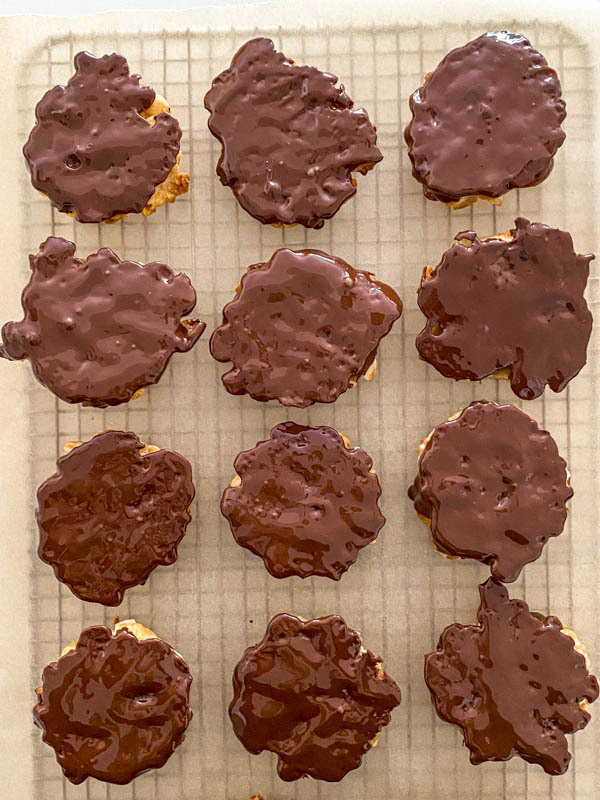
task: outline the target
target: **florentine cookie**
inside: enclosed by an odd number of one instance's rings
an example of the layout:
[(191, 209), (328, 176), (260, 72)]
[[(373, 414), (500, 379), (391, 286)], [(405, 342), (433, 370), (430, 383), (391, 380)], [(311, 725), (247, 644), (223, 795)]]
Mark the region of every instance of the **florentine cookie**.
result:
[(561, 534), (567, 517), (567, 502), (573, 494), (565, 464), (551, 435), (523, 412), (513, 406), (476, 400), (458, 415), (437, 426), (424, 442), (419, 459), (419, 473), (408, 493), (417, 511), (430, 525), (435, 547), (447, 555), (476, 559), (490, 565), (492, 576), (501, 581), (515, 581), (524, 565), (539, 557), (548, 538)]
[(295, 575), (304, 578), (317, 574), (337, 580), (355, 562), (359, 550), (374, 541), (385, 520), (378, 507), (381, 487), (372, 467), (372, 459), (361, 449), (351, 449), (341, 434), (329, 427), (316, 428), (285, 422), (274, 427), (268, 440), (260, 442), (251, 450), (238, 454), (234, 466), (238, 475), (224, 492), (221, 504), (222, 513), (228, 520), (237, 543), (261, 557), (272, 576), (279, 578)]
[(424, 194), (430, 199), (443, 201), (460, 207), (481, 198), (496, 199), (511, 189), (535, 185), (544, 180), (552, 170), (554, 156), (566, 136), (560, 127), (566, 116), (558, 75), (523, 35), (502, 31), (485, 34), (448, 54), (410, 98), (412, 120), (404, 131), (414, 177), (423, 184)]
[(78, 443), (57, 461), (57, 472), (39, 487), (37, 518), (40, 535), (38, 554), (41, 559), (52, 566), (58, 579), (66, 584), (80, 599), (112, 606), (120, 604), (127, 588), (144, 583), (156, 566), (173, 564), (177, 558), (177, 550), (190, 520), (190, 506), (195, 494), (190, 463), (182, 456), (170, 450), (145, 447), (134, 433), (110, 430), (95, 436), (88, 442)]
[(36, 106), (36, 122), (23, 149), (34, 187), (49, 198), (56, 209), (73, 214), (78, 221), (94, 223), (114, 220), (127, 213), (151, 214), (160, 205), (187, 191), (190, 176), (179, 172), (181, 129), (176, 119), (169, 114), (169, 105), (149, 87), (139, 85), (140, 75), (130, 75), (127, 59), (115, 53), (98, 58), (81, 51), (74, 58), (75, 72), (66, 86), (56, 86), (48, 91)]
[(278, 775), (288, 782), (306, 776), (327, 781), (339, 781), (350, 771), (360, 766), (363, 756), (376, 742), (380, 730), (389, 723), (392, 710), (400, 704), (401, 694), (397, 685), (383, 670), (379, 659), (361, 647), (360, 635), (348, 628), (340, 616), (331, 616), (305, 621), (287, 614), (279, 614), (270, 621), (265, 637), (258, 645), (248, 648), (233, 672), (234, 696), (229, 711), (235, 733), (247, 750), (255, 755), (266, 749), (278, 755)]
[(74, 784), (80, 784), (89, 777), (114, 784), (126, 784), (142, 772), (163, 766), (183, 739), (192, 714), (189, 702), (191, 674), (183, 658), (152, 632), (132, 620), (117, 624), (114, 632), (101, 625), (85, 628), (78, 641), (66, 647), (60, 658), (43, 669), (42, 687), (36, 690), (37, 703), (34, 709), (34, 720), (43, 730), (43, 740), (55, 750), (57, 760), (67, 778)]
[(222, 183), (231, 187), (241, 206), (254, 217), (264, 223), (301, 224), (309, 228), (320, 228), (357, 189), (352, 172), (366, 173), (383, 157), (376, 146), (376, 134), (365, 110), (353, 108), (353, 102), (342, 87), (336, 87), (337, 77), (308, 66), (299, 66), (277, 51), (269, 38), (257, 38), (246, 43), (235, 55), (230, 67), (215, 78), (205, 100), (205, 106), (210, 111), (209, 128), (223, 147), (216, 171)]
[(523, 400), (541, 396), (547, 383), (554, 392), (561, 392), (586, 363), (586, 351), (592, 328), (592, 317), (584, 298), (590, 263), (594, 255), (576, 255), (570, 233), (518, 217), (511, 232), (481, 241), (474, 232), (461, 232), (455, 237), (457, 241), (444, 253), (438, 267), (425, 269), (418, 292), (418, 305), (428, 319), (426, 325), (415, 340), (420, 357), (434, 366), (442, 375), (456, 379), (480, 380), (488, 376), (509, 377), (512, 390)]
[(64, 239), (51, 237), (40, 245), (40, 253), (30, 256), (31, 277), (22, 294), (23, 321), (4, 323), (0, 356), (10, 360), (29, 359), (36, 379), (64, 401), (102, 407), (128, 401), (140, 388), (158, 382), (173, 352), (186, 352), (194, 346), (205, 329), (205, 323), (196, 320), (181, 320), (196, 304), (196, 294), (187, 276), (174, 273), (165, 263), (153, 262), (143, 265), (130, 261), (122, 261), (111, 249), (103, 248), (83, 261), (75, 256), (75, 244)]
[(599, 690), (597, 678), (589, 674), (585, 649), (572, 632), (564, 628), (556, 617), (532, 614), (524, 601), (510, 598), (505, 587), (491, 578), (479, 587), (481, 603), (478, 613), (478, 625), (452, 624), (443, 631), (436, 651), (425, 657), (425, 679), (440, 718), (461, 727), (473, 765), (489, 761), (505, 761), (517, 755), (530, 763), (539, 764), (550, 775), (563, 774), (567, 769), (571, 758), (565, 736), (584, 728), (591, 717), (584, 708), (598, 698)]
[(367, 272), (355, 269), (342, 260), (319, 251), (308, 250), (296, 252), (280, 248), (268, 262), (250, 266), (243, 277), (235, 299), (223, 308), (223, 324), (214, 331), (210, 340), (210, 350), (217, 362), (233, 361), (233, 368), (222, 377), (225, 388), (232, 394), (248, 394), (256, 400), (278, 399), (283, 405), (305, 407), (317, 402), (331, 403), (364, 375), (369, 378), (379, 343), (402, 313), (402, 303), (394, 290)]

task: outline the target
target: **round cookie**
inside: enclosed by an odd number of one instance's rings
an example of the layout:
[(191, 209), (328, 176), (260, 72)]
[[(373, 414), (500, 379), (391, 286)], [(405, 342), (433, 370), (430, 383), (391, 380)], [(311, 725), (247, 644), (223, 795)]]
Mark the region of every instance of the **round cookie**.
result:
[(53, 206), (60, 211), (73, 214), (78, 221), (90, 223), (111, 222), (128, 213), (152, 214), (156, 208), (188, 190), (189, 175), (179, 172), (181, 129), (176, 119), (169, 114), (169, 105), (149, 87), (139, 85), (140, 75), (130, 75), (127, 59), (114, 53), (97, 58), (84, 51), (74, 57), (75, 73), (65, 86), (55, 86), (46, 93), (36, 106), (36, 122), (23, 149), (33, 186), (49, 198)]
[(273, 428), (269, 439), (238, 455), (233, 465), (238, 475), (224, 492), (220, 510), (228, 520), (235, 539), (239, 544), (262, 558), (268, 571), (276, 578), (322, 576), (338, 580), (355, 561), (359, 550), (374, 541), (385, 520), (378, 506), (381, 487), (372, 467), (372, 459), (361, 449), (350, 449), (343, 436), (330, 427), (313, 428), (286, 421)]
[(548, 176), (553, 166), (553, 158), (566, 137), (560, 126), (566, 115), (558, 75), (523, 35), (496, 30), (485, 34), (449, 53), (410, 98), (411, 121), (404, 132), (414, 176), (422, 185), (425, 197), (452, 204), (458, 208), (481, 198), (496, 199), (511, 189), (536, 185)]
[(209, 130), (223, 145), (216, 172), (224, 185), (230, 186), (243, 209), (263, 223), (288, 224), (300, 223), (308, 228), (319, 228), (336, 213), (344, 202), (357, 192), (353, 172), (365, 173), (383, 158), (376, 145), (376, 131), (363, 108), (356, 110), (343, 86), (337, 87), (337, 77), (308, 66), (299, 66), (275, 49), (271, 39), (257, 38), (248, 42), (236, 53), (229, 68), (215, 78), (205, 98), (205, 107), (210, 111)]
[(143, 265), (130, 261), (123, 261), (107, 247), (83, 260), (75, 257), (75, 244), (64, 239), (51, 237), (40, 245), (39, 254), (30, 256), (31, 277), (22, 294), (22, 304), (25, 314), (23, 321), (5, 323), (1, 332), (0, 356), (12, 360), (29, 359), (36, 378), (64, 402), (104, 407), (127, 402), (138, 390), (159, 380), (173, 352), (186, 352), (194, 346), (205, 329), (205, 323), (195, 320), (181, 320), (196, 304), (196, 294), (187, 276), (174, 273), (165, 263), (153, 262)]
[(425, 656), (425, 679), (440, 719), (461, 727), (472, 764), (480, 764), (486, 761), (507, 761), (517, 754), (529, 763), (538, 764), (550, 775), (564, 774), (571, 759), (566, 736), (584, 728), (591, 717), (584, 708), (598, 698), (599, 690), (597, 678), (589, 674), (585, 650), (570, 630), (563, 628), (557, 617), (532, 614), (524, 600), (509, 599), (506, 587), (490, 578), (479, 587), (481, 602), (478, 614), (478, 625), (452, 624), (443, 631), (436, 652)]
[(339, 781), (350, 771), (360, 766), (364, 754), (375, 744), (381, 729), (389, 723), (392, 710), (400, 704), (401, 694), (397, 685), (383, 670), (380, 660), (362, 647), (359, 634), (348, 628), (340, 616), (331, 616), (305, 621), (287, 614), (279, 614), (270, 621), (264, 640), (247, 650), (235, 669), (233, 678), (234, 694), (229, 711), (235, 733), (247, 750), (255, 755), (267, 749), (278, 755), (278, 773), (281, 780), (290, 781), (306, 776), (325, 781)]
[(40, 535), (38, 553), (41, 559), (52, 566), (57, 577), (80, 599), (115, 606), (121, 603), (126, 589), (144, 583), (156, 566), (173, 564), (177, 558), (177, 550), (190, 520), (190, 506), (195, 494), (190, 463), (182, 456), (170, 450), (145, 447), (134, 433), (110, 430), (95, 436), (88, 442), (78, 443), (57, 461), (57, 472), (40, 486), (37, 493), (38, 505), (36, 517)]
[(570, 233), (518, 217), (510, 233), (481, 240), (471, 231), (458, 233), (454, 244), (444, 253), (438, 267), (425, 269), (418, 292), (418, 305), (427, 318), (426, 327), (417, 335), (416, 344), (420, 357), (434, 366), (442, 375), (456, 379), (480, 380), (490, 375), (509, 378), (512, 390), (523, 400), (534, 399), (542, 394), (547, 383), (554, 392), (561, 392), (586, 363), (586, 351), (592, 328), (592, 317), (584, 298), (590, 263), (594, 255), (576, 255)]
[(523, 412), (513, 406), (476, 400), (458, 415), (437, 426), (424, 442), (419, 459), (419, 472), (408, 492), (419, 515), (430, 525), (434, 546), (443, 553), (455, 557), (472, 558), (489, 564), (494, 579), (507, 582), (516, 580), (524, 566), (539, 557), (548, 538), (561, 534), (567, 517), (567, 502), (573, 495), (566, 466), (551, 435)]
[(36, 690), (37, 703), (34, 709), (34, 719), (43, 732), (43, 740), (53, 748), (65, 776), (75, 785), (91, 777), (113, 784), (126, 784), (143, 772), (163, 766), (183, 739), (192, 714), (189, 704), (191, 677), (189, 669), (183, 658), (152, 632), (132, 620), (117, 624), (113, 632), (102, 625), (86, 628), (80, 635), (78, 642), (67, 646), (59, 659), (44, 668), (41, 688)]
[(319, 251), (307, 250), (296, 252), (280, 248), (268, 262), (250, 266), (242, 279), (235, 298), (223, 309), (223, 324), (212, 333), (209, 346), (213, 357), (220, 362), (233, 361), (233, 367), (222, 377), (225, 388), (232, 394), (247, 394), (259, 401), (277, 399), (285, 406), (306, 407), (316, 402), (332, 403), (361, 377), (372, 378), (377, 347), (402, 312), (401, 300), (390, 286), (376, 280), (371, 273), (355, 269), (342, 260)]

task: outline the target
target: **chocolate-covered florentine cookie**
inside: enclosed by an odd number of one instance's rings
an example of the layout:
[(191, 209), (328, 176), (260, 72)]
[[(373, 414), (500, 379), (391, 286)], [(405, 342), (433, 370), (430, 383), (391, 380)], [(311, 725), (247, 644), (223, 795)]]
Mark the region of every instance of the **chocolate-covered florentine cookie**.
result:
[(238, 455), (234, 464), (237, 476), (223, 494), (220, 508), (230, 524), (234, 537), (238, 543), (261, 557), (272, 576), (280, 578), (296, 575), (303, 578), (318, 575), (338, 580), (355, 561), (359, 550), (374, 541), (385, 520), (378, 507), (381, 488), (373, 469), (372, 459), (361, 449), (351, 449), (341, 434), (329, 427), (313, 428), (285, 421), (273, 428), (269, 439)]
[(243, 277), (235, 299), (223, 308), (223, 324), (214, 331), (210, 340), (210, 350), (217, 362), (233, 361), (233, 368), (222, 377), (225, 387), (232, 394), (248, 394), (256, 400), (278, 399), (283, 405), (305, 407), (317, 402), (331, 403), (364, 375), (371, 379), (378, 344), (402, 313), (402, 302), (391, 287), (376, 280), (372, 274), (354, 268), (342, 260), (319, 251), (279, 249), (268, 262), (250, 266)]
[(362, 648), (359, 634), (348, 628), (340, 616), (331, 616), (305, 621), (287, 614), (279, 614), (270, 621), (264, 640), (248, 649), (236, 667), (233, 678), (234, 694), (229, 711), (235, 733), (247, 750), (255, 755), (266, 749), (278, 755), (278, 775), (288, 782), (306, 776), (327, 781), (339, 781), (350, 771), (360, 766), (363, 756), (376, 742), (380, 730), (389, 723), (391, 712), (400, 703), (401, 693), (397, 685), (383, 670), (380, 660), (369, 651)]
[(112, 606), (120, 604), (127, 588), (144, 583), (156, 566), (173, 564), (177, 557), (177, 550), (190, 520), (190, 506), (195, 494), (190, 463), (175, 451), (144, 446), (134, 433), (110, 430), (95, 436), (88, 442), (78, 443), (57, 461), (57, 472), (39, 487), (37, 518), (40, 535), (38, 554), (41, 559), (52, 566), (58, 579), (66, 584), (80, 599)]
[(30, 256), (31, 277), (22, 294), (23, 321), (4, 323), (0, 356), (10, 360), (29, 359), (36, 378), (63, 401), (103, 407), (128, 401), (140, 388), (158, 382), (173, 352), (186, 352), (194, 346), (205, 329), (205, 322), (180, 319), (195, 307), (196, 294), (187, 276), (174, 273), (165, 263), (153, 262), (143, 265), (130, 261), (123, 261), (107, 247), (83, 260), (75, 257), (75, 244), (64, 239), (51, 237), (40, 245), (40, 253)]
[(176, 119), (169, 114), (169, 105), (148, 86), (140, 86), (140, 75), (130, 75), (127, 59), (114, 53), (97, 58), (84, 51), (74, 56), (75, 73), (66, 86), (58, 85), (49, 90), (35, 107), (36, 122), (23, 149), (34, 187), (47, 196), (58, 211), (71, 213), (81, 222), (113, 221), (123, 214), (142, 212), (146, 216), (188, 189), (189, 175), (179, 172), (181, 130)]
[(423, 444), (419, 460), (419, 472), (409, 493), (417, 511), (430, 525), (435, 548), (448, 555), (476, 559), (490, 565), (492, 576), (501, 581), (515, 581), (524, 565), (539, 557), (548, 538), (561, 534), (567, 517), (567, 502), (573, 494), (565, 464), (551, 435), (523, 412), (513, 406), (476, 400), (458, 415), (437, 426)]
[(460, 232), (436, 268), (425, 268), (418, 292), (418, 305), (428, 319), (426, 325), (415, 340), (421, 359), (430, 362), (442, 375), (456, 379), (480, 380), (490, 375), (509, 378), (512, 390), (522, 399), (532, 399), (541, 395), (547, 383), (554, 392), (561, 392), (586, 363), (586, 351), (592, 325), (592, 317), (584, 298), (590, 263), (594, 255), (576, 255), (570, 233), (518, 217), (511, 232), (481, 241), (474, 232)]
[(404, 132), (414, 176), (422, 184), (425, 197), (461, 206), (480, 198), (498, 198), (510, 189), (531, 186), (542, 182), (552, 170), (554, 156), (566, 136), (560, 127), (566, 116), (558, 75), (523, 35), (502, 31), (487, 33), (449, 53), (410, 98), (412, 119)]
[(223, 147), (216, 171), (222, 183), (231, 187), (241, 206), (254, 217), (264, 223), (301, 224), (309, 228), (320, 228), (357, 189), (352, 172), (365, 173), (383, 158), (376, 145), (376, 131), (364, 109), (355, 109), (343, 86), (337, 87), (337, 77), (308, 66), (299, 66), (275, 49), (271, 39), (257, 38), (246, 43), (235, 55), (230, 67), (215, 78), (205, 98), (205, 106), (210, 111), (209, 128)]
[(488, 761), (505, 761), (517, 754), (527, 762), (538, 764), (550, 775), (563, 774), (567, 769), (571, 758), (565, 735), (583, 729), (591, 718), (584, 708), (598, 698), (599, 690), (597, 678), (589, 674), (585, 649), (572, 632), (564, 628), (556, 617), (533, 614), (523, 600), (509, 599), (506, 588), (491, 578), (479, 587), (481, 603), (478, 613), (479, 625), (452, 624), (443, 631), (436, 651), (425, 657), (425, 679), (440, 718), (461, 727), (473, 765)]
[(36, 690), (37, 703), (34, 709), (34, 721), (43, 729), (43, 740), (55, 750), (57, 760), (67, 778), (74, 784), (80, 784), (89, 777), (114, 784), (125, 784), (147, 770), (162, 767), (182, 740), (192, 715), (189, 703), (191, 676), (184, 659), (151, 631), (132, 620), (116, 624), (114, 632), (101, 625), (86, 628), (78, 639), (65, 649), (58, 660), (44, 668), (41, 688)]

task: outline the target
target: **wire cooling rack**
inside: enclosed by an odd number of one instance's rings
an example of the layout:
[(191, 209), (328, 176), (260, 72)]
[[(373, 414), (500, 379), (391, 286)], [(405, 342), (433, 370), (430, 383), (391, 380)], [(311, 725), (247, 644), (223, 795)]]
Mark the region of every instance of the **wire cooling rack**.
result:
[[(456, 232), (472, 227), (483, 237), (509, 228), (518, 214), (571, 230), (579, 253), (596, 249), (593, 221), (598, 212), (593, 183), (591, 64), (587, 46), (564, 27), (504, 20), (501, 25), (526, 33), (559, 72), (567, 102), (567, 141), (558, 154), (553, 174), (540, 187), (510, 193), (498, 209), (485, 203), (451, 214), (442, 204), (425, 201), (419, 184), (412, 179), (401, 133), (408, 120), (408, 96), (448, 50), (499, 24), (471, 30), (469, 24), (314, 31), (308, 29), (115, 35), (53, 38), (28, 57), (21, 74), (19, 117), (23, 142), (33, 122), (33, 107), (46, 89), (69, 78), (76, 51), (123, 52), (135, 72), (167, 98), (183, 130), (183, 168), (192, 174), (191, 192), (149, 218), (133, 217), (113, 225), (81, 225), (56, 212), (30, 186), (24, 166), (21, 186), (23, 279), (27, 279), (27, 257), (51, 233), (75, 241), (82, 258), (103, 245), (137, 261), (163, 260), (190, 276), (198, 292), (197, 314), (208, 322), (208, 332), (191, 354), (175, 356), (160, 383), (126, 406), (101, 411), (65, 405), (31, 379), (28, 399), (33, 486), (52, 474), (64, 443), (113, 427), (135, 431), (144, 442), (177, 449), (192, 461), (197, 491), (192, 520), (175, 566), (157, 569), (145, 585), (128, 591), (123, 605), (115, 610), (81, 602), (36, 558), (37, 534), (32, 511), (27, 532), (31, 550), (31, 687), (38, 685), (42, 668), (86, 625), (134, 616), (180, 650), (192, 668), (194, 717), (185, 741), (163, 769), (143, 775), (124, 788), (91, 781), (77, 788), (63, 780), (52, 751), (32, 726), (36, 800), (166, 800), (244, 800), (258, 791), (268, 800), (368, 800), (433, 800), (440, 798), (596, 799), (595, 767), (600, 751), (600, 723), (571, 739), (573, 762), (566, 776), (554, 779), (520, 760), (472, 768), (458, 731), (436, 718), (422, 676), (423, 658), (448, 623), (473, 621), (478, 603), (477, 586), (489, 573), (481, 564), (443, 560), (434, 550), (405, 493), (416, 472), (417, 443), (431, 428), (475, 398), (520, 403), (504, 381), (452, 383), (418, 360), (413, 340), (423, 322), (414, 297), (423, 265), (436, 264)], [(358, 194), (321, 231), (263, 226), (245, 214), (214, 174), (220, 146), (208, 133), (203, 98), (213, 76), (227, 66), (238, 45), (258, 34), (270, 36), (289, 57), (333, 71), (376, 123), (384, 161), (359, 182)], [(223, 368), (208, 356), (207, 339), (246, 266), (264, 259), (281, 245), (322, 248), (394, 285), (405, 302), (404, 316), (380, 348), (377, 379), (348, 392), (332, 405), (297, 411), (228, 395), (219, 382)], [(233, 735), (227, 715), (232, 669), (246, 646), (261, 639), (268, 619), (281, 610), (309, 617), (340, 612), (378, 655), (403, 690), (403, 703), (360, 768), (335, 785), (306, 780), (286, 785), (276, 777), (274, 756), (249, 756)], [(276, 580), (267, 575), (260, 559), (236, 546), (218, 509), (221, 491), (231, 478), (235, 454), (267, 436), (272, 425), (289, 418), (305, 423), (333, 425), (371, 454), (383, 486), (382, 506), (388, 521), (376, 543), (365, 550), (339, 584), (319, 578)], [(566, 529), (510, 588), (511, 595), (524, 597), (534, 610), (556, 614), (587, 643), (595, 670), (600, 670), (599, 593), (596, 581), (598, 502), (595, 496), (598, 334), (590, 345), (588, 365), (560, 396), (548, 391), (525, 409), (551, 431), (569, 464), (575, 492)], [(594, 313), (599, 302), (594, 262), (587, 297)]]

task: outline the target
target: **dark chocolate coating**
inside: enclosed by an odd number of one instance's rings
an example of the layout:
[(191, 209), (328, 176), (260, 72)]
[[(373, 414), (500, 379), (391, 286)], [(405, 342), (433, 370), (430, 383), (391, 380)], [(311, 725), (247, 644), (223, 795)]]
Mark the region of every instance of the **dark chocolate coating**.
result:
[(500, 369), (509, 369), (511, 389), (522, 399), (532, 399), (541, 395), (547, 383), (554, 392), (561, 392), (586, 363), (586, 350), (592, 327), (592, 316), (583, 297), (593, 255), (579, 255), (574, 252), (572, 239), (569, 233), (517, 217), (512, 241), (497, 239), (482, 241), (472, 232), (458, 233), (456, 239), (470, 239), (470, 247), (456, 241), (446, 252), (429, 278), (425, 269), (418, 292), (418, 305), (428, 319), (426, 325), (415, 340), (420, 357), (434, 366), (442, 375), (456, 379), (480, 380)]
[(23, 321), (4, 323), (0, 356), (10, 360), (29, 359), (36, 378), (63, 401), (103, 407), (128, 401), (139, 388), (158, 382), (173, 352), (186, 352), (195, 345), (205, 328), (205, 323), (195, 320), (180, 320), (195, 307), (196, 294), (187, 276), (174, 273), (165, 263), (153, 262), (143, 265), (130, 261), (122, 261), (109, 248), (103, 248), (83, 261), (75, 256), (75, 244), (64, 239), (51, 237), (40, 245), (40, 253), (30, 256), (31, 277), (22, 294)]
[(341, 435), (330, 427), (313, 428), (285, 421), (273, 428), (269, 439), (238, 455), (233, 466), (241, 479), (241, 485), (228, 487), (223, 495), (220, 509), (229, 522), (236, 542), (262, 558), (268, 571), (277, 579), (295, 575), (303, 578), (316, 575), (337, 579), (355, 562), (359, 550), (374, 541), (385, 520), (378, 507), (381, 488), (372, 467), (372, 459), (361, 449), (348, 450)]
[(381, 669), (380, 660), (369, 651), (361, 651), (360, 636), (347, 627), (341, 616), (329, 616), (304, 622), (289, 614), (279, 614), (270, 621), (264, 640), (247, 650), (235, 669), (233, 680), (234, 694), (229, 711), (235, 733), (247, 750), (255, 755), (267, 749), (278, 755), (278, 774), (282, 780), (291, 781), (307, 775), (316, 779), (334, 782), (340, 780), (350, 771), (357, 768), (380, 730), (389, 723), (392, 710), (401, 703), (400, 687)]
[(80, 636), (76, 648), (44, 668), (42, 689), (37, 690), (38, 702), (34, 709), (34, 719), (43, 731), (43, 740), (55, 750), (57, 760), (67, 778), (74, 784), (80, 784), (89, 777), (114, 784), (126, 784), (142, 772), (163, 766), (183, 738), (192, 715), (189, 703), (191, 676), (187, 664), (168, 644), (157, 638), (140, 641), (128, 631), (122, 630), (114, 634), (105, 626), (94, 626), (85, 629)]
[(167, 113), (159, 113), (153, 126), (139, 114), (154, 103), (155, 91), (149, 87), (139, 85), (140, 75), (130, 75), (127, 59), (114, 53), (97, 58), (84, 51), (74, 56), (75, 73), (66, 86), (55, 86), (46, 93), (36, 106), (36, 122), (23, 149), (33, 186), (48, 197), (54, 207), (63, 212), (73, 212), (79, 222), (99, 223), (116, 215), (142, 211), (157, 186), (164, 181), (175, 164), (180, 148), (181, 130), (176, 119)]
[(486, 761), (505, 761), (517, 754), (530, 763), (539, 764), (550, 775), (565, 773), (571, 759), (565, 734), (572, 734), (586, 726), (591, 716), (578, 704), (595, 702), (600, 691), (596, 677), (588, 673), (584, 656), (575, 650), (573, 638), (561, 632), (562, 625), (557, 617), (531, 614), (524, 600), (510, 600), (506, 588), (491, 578), (479, 587), (481, 603), (478, 613), (479, 625), (452, 624), (443, 631), (436, 651), (425, 657), (425, 679), (440, 718), (461, 727), (472, 764), (480, 764)]
[(470, 195), (497, 197), (511, 189), (535, 185), (544, 180), (552, 170), (554, 156), (566, 136), (560, 127), (566, 116), (565, 104), (561, 97), (561, 87), (557, 74), (523, 35), (502, 31), (485, 34), (449, 53), (410, 98), (411, 121), (404, 132), (414, 177), (423, 184), (424, 193), (429, 199), (453, 202)]
[(566, 463), (560, 456), (555, 442), (548, 432), (539, 428), (536, 422), (514, 406), (477, 401), (465, 408), (457, 419), (445, 422), (435, 428), (419, 459), (419, 473), (409, 493), (419, 513), (431, 520), (431, 533), (436, 546), (447, 554), (479, 560), (490, 565), (492, 576), (501, 581), (515, 581), (524, 565), (538, 558), (547, 539), (562, 532), (567, 515), (566, 503), (574, 494), (567, 482)]
[(293, 251), (280, 248), (268, 262), (250, 266), (243, 277), (236, 298), (224, 307), (222, 325), (212, 333), (209, 350), (218, 362), (233, 361), (233, 368), (222, 377), (225, 388), (232, 394), (248, 394), (256, 400), (264, 401), (275, 399), (288, 406), (306, 407), (316, 402), (330, 403), (349, 388), (351, 379), (365, 374), (375, 357), (378, 344), (401, 314), (403, 304), (392, 288), (376, 280), (370, 273), (354, 269), (343, 260), (318, 251)]
[(376, 145), (376, 132), (364, 109), (355, 109), (343, 86), (337, 87), (337, 77), (308, 66), (298, 66), (276, 50), (271, 39), (257, 38), (246, 43), (235, 55), (229, 68), (215, 78), (205, 98), (205, 107), (210, 111), (209, 130), (223, 145), (216, 171), (222, 183), (231, 187), (241, 206), (254, 217), (264, 223), (301, 224), (309, 228), (319, 228), (357, 191), (351, 171), (365, 172), (383, 158)]
[(175, 451), (163, 449), (143, 455), (139, 452), (143, 445), (135, 434), (111, 430), (97, 435), (58, 460), (56, 473), (39, 486), (37, 518), (40, 535), (38, 556), (53, 567), (57, 578), (66, 584), (80, 599), (112, 606), (119, 605), (127, 588), (144, 583), (155, 566), (173, 564), (177, 558), (177, 549), (191, 517), (189, 509), (195, 494), (190, 463)]

